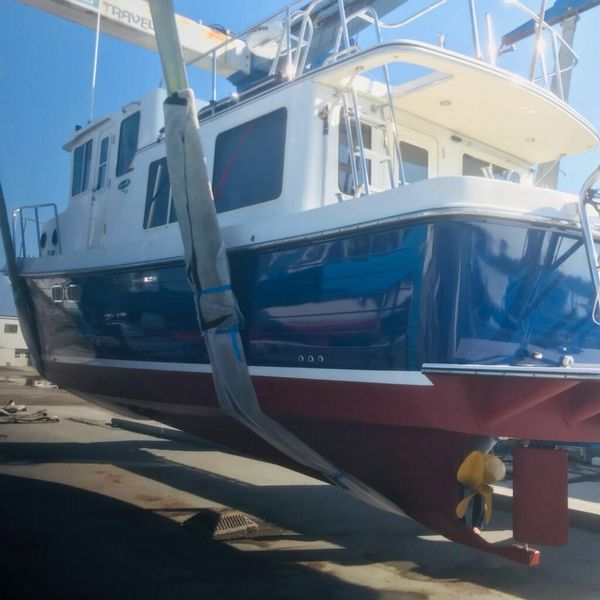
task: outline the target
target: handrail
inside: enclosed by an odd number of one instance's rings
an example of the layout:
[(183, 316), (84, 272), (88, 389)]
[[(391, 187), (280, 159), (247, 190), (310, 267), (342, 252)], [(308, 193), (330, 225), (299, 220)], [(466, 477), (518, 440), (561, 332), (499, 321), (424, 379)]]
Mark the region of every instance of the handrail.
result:
[(595, 292), (595, 300), (592, 312), (592, 319), (599, 326), (600, 322), (596, 317), (596, 311), (600, 303), (600, 266), (598, 262), (598, 254), (596, 250), (592, 229), (587, 210), (588, 204), (592, 205), (600, 214), (598, 203), (593, 200), (598, 197), (598, 192), (592, 189), (595, 184), (600, 178), (600, 164), (586, 180), (581, 189), (579, 199), (579, 211), (586, 255)]
[[(388, 65), (384, 63), (382, 67), (391, 119), (394, 151), (397, 157), (401, 186), (406, 184), (403, 161), (399, 139), (391, 82)], [(349, 41), (348, 30), (348, 24), (355, 19), (362, 19), (375, 26), (375, 30), (378, 43), (382, 43), (381, 22), (377, 13), (371, 6), (353, 13), (345, 18), (340, 24), (334, 49), (338, 50), (342, 37)], [(370, 193), (366, 164), (364, 146), (360, 118), (358, 100), (354, 84), (352, 88), (353, 101), (358, 142), (366, 194)], [(439, 5), (447, 0), (439, 0), (434, 4)], [(395, 182), (392, 177), (391, 186), (395, 188)], [(359, 181), (355, 181), (356, 188)], [(349, 50), (349, 45), (345, 50)]]
[[(57, 206), (54, 202), (34, 205), (27, 205), (14, 209), (12, 214), (13, 220), (13, 245), (17, 256), (23, 258), (27, 258), (27, 245), (26, 240), (27, 224), (34, 221), (36, 229), (37, 256), (41, 258), (42, 254), (40, 227), (40, 210), (46, 208), (51, 208), (53, 212), (55, 227), (57, 235), (57, 244), (58, 252), (62, 254), (62, 244)], [(34, 210), (34, 219), (24, 217), (24, 211)], [(17, 251), (17, 220), (19, 224), (20, 244), (20, 249)]]
[[(278, 78), (279, 83), (296, 79), (308, 70), (320, 66), (320, 60), (306, 66), (314, 40), (313, 34), (318, 24), (315, 20), (320, 6), (329, 11), (339, 11), (339, 28), (328, 62), (334, 62), (342, 59), (355, 49), (351, 42), (347, 25), (354, 17), (376, 26), (378, 43), (382, 43), (381, 31), (396, 31), (417, 20), (446, 4), (448, 0), (436, 0), (398, 21), (389, 23), (384, 22), (373, 7), (365, 7), (346, 18), (345, 0), (313, 0), (307, 5), (305, 0), (294, 0), (279, 10), (262, 19), (235, 36), (223, 41), (209, 51), (195, 56), (186, 62), (186, 66), (192, 66), (202, 59), (211, 66), (211, 104), (215, 104), (226, 96), (217, 94), (217, 75), (238, 72), (243, 79), (243, 73), (248, 73), (246, 91), (253, 89), (270, 79), (279, 71), (283, 77)], [(530, 80), (552, 91), (564, 100), (562, 76), (576, 66), (579, 58), (571, 46), (555, 28), (544, 20), (546, 0), (540, 0), (540, 10), (536, 13), (520, 0), (498, 0), (510, 5), (532, 20), (535, 25), (535, 41), (529, 68)], [(497, 58), (515, 46), (500, 44), (494, 53), (491, 47), (496, 42), (491, 39), (491, 15), (485, 14), (488, 51), (484, 54), (480, 37), (477, 0), (468, 0), (474, 55), (480, 60), (495, 64)], [(267, 40), (273, 47), (273, 55), (261, 56), (257, 67), (254, 54), (246, 45), (246, 37), (277, 22), (273, 38)], [(544, 34), (549, 34), (551, 45), (551, 58), (555, 67), (550, 71), (546, 65), (546, 59), (540, 43)], [(571, 58), (567, 66), (562, 67), (558, 56), (563, 47)], [(282, 57), (286, 57), (287, 65), (280, 65)], [(542, 74), (538, 76), (538, 64)], [(240, 88), (232, 93), (241, 93)]]
[[(557, 82), (558, 91), (557, 95), (565, 101), (562, 80), (562, 74), (575, 68), (579, 61), (579, 57), (572, 47), (554, 27), (547, 23), (544, 19), (546, 0), (541, 0), (540, 13), (537, 14), (519, 0), (506, 0), (507, 3), (513, 6), (522, 12), (534, 22), (536, 29), (536, 37), (533, 50), (530, 72), (530, 80), (536, 82), (543, 79), (546, 85), (546, 88), (551, 89), (551, 83), (549, 79), (556, 78)], [(555, 67), (554, 71), (547, 73), (540, 42), (543, 31), (547, 31), (551, 35), (553, 56)], [(571, 56), (572, 62), (567, 68), (560, 68), (559, 51), (559, 41), (561, 47), (564, 47)], [(535, 78), (535, 71), (538, 60), (540, 60), (542, 65), (542, 75)], [(499, 48), (499, 55), (503, 52), (502, 46)]]

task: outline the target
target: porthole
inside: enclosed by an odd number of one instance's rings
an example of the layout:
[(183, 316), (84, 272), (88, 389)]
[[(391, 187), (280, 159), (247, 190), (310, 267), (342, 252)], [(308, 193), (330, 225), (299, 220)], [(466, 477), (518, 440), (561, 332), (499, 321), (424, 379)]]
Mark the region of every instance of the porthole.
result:
[(51, 295), (53, 302), (58, 303), (62, 303), (64, 300), (64, 292), (63, 287), (59, 285), (56, 285), (51, 287)]
[(58, 234), (57, 229), (54, 229), (52, 235), (52, 243), (55, 247), (57, 245), (58, 239)]
[(66, 291), (66, 296), (68, 301), (73, 302), (80, 302), (82, 295), (82, 287), (78, 284), (69, 284)]

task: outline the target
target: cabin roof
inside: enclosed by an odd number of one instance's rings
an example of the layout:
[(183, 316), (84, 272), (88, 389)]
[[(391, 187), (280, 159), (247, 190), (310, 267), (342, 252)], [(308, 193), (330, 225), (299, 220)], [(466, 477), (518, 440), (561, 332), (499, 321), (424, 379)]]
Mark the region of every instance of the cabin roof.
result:
[(70, 152), (73, 148), (79, 144), (82, 139), (86, 137), (91, 133), (109, 121), (111, 117), (109, 115), (108, 117), (102, 118), (80, 129), (76, 130), (72, 137), (63, 145), (63, 149)]
[(353, 76), (357, 89), (363, 94), (386, 102), (386, 89), (383, 83), (365, 77), (363, 73), (387, 63), (398, 62), (419, 66), (434, 71), (392, 88), (395, 110), (411, 114), (498, 149), (532, 164), (539, 164), (592, 149), (600, 142), (596, 129), (567, 104), (550, 92), (522, 77), (472, 58), (428, 44), (412, 41), (399, 41), (380, 45), (313, 74), (316, 81), (340, 88), (348, 84)]

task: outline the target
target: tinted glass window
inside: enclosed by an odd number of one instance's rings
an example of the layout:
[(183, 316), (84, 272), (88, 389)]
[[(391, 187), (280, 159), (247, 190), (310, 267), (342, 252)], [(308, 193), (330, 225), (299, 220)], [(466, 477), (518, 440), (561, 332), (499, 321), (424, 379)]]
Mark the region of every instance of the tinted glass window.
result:
[(160, 226), (177, 221), (174, 204), (173, 204), (166, 158), (163, 158), (151, 163), (149, 169), (144, 222), (144, 229)]
[(97, 178), (96, 189), (101, 189), (105, 186), (107, 178), (108, 162), (109, 137), (104, 137), (101, 142), (100, 147), (100, 152), (98, 162), (98, 173)]
[(5, 324), (4, 327), (4, 333), (9, 333), (14, 334), (18, 332), (18, 325), (16, 324)]
[(134, 113), (122, 121), (120, 129), (118, 154), (116, 170), (116, 177), (120, 176), (133, 169), (133, 163), (135, 155), (137, 151), (140, 119), (140, 111)]
[(223, 212), (275, 199), (280, 196), (282, 188), (287, 110), (282, 108), (219, 134), (216, 141), (213, 174), (213, 191), (217, 212)]
[(88, 187), (93, 145), (93, 141), (90, 140), (74, 149), (73, 164), (72, 196), (74, 196), (88, 189)]
[[(340, 119), (339, 134), (338, 167), (338, 186), (340, 191), (346, 194), (353, 196), (355, 192), (353, 182), (352, 165), (350, 155), (348, 134), (345, 120), (342, 114)], [(366, 149), (372, 149), (372, 128), (365, 123), (361, 123), (361, 129), (363, 140), (363, 144)], [(356, 125), (353, 119), (351, 121), (351, 133), (355, 147), (358, 148), (358, 144), (356, 139)], [(355, 155), (354, 159), (356, 170), (359, 175), (359, 181), (361, 181), (360, 172), (360, 157)], [(367, 176), (371, 181), (371, 160), (366, 159), (367, 171)]]
[(463, 156), (463, 175), (491, 178), (504, 180), (518, 183), (520, 181), (520, 177), (518, 173), (514, 171), (474, 157), (465, 153)]
[(405, 179), (407, 183), (411, 183), (427, 179), (428, 177), (428, 154), (427, 150), (407, 142), (400, 142), (400, 150), (401, 154)]

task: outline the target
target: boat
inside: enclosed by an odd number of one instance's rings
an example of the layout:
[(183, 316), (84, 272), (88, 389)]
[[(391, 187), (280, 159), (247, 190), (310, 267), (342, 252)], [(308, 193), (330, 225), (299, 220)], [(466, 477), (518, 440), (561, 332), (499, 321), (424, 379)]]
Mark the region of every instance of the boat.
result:
[[(413, 518), (452, 540), (533, 566), (541, 554), (529, 544), (563, 545), (568, 532), (566, 453), (559, 444), (600, 441), (600, 348), (598, 263), (595, 245), (600, 234), (593, 173), (578, 196), (543, 186), (557, 174), (559, 160), (597, 147), (598, 131), (566, 102), (566, 83), (577, 57), (557, 28), (544, 20), (545, 1), (537, 13), (515, 0), (510, 4), (535, 35), (530, 74), (515, 73), (498, 65), (514, 40), (484, 57), (477, 11), (471, 11), (474, 56), (447, 48), (442, 38), (435, 44), (399, 37), (403, 27), (436, 11), (440, 0), (392, 25), (383, 18), (404, 2), (317, 0), (293, 4), (189, 62), (209, 66), (211, 87), (207, 100), (197, 99), (200, 133), (235, 294), (243, 320), (241, 338), (260, 409), (302, 443)], [(72, 157), (70, 200), (63, 213), (53, 205), (17, 208), (13, 216), (13, 283), (39, 371), (45, 378), (89, 401), (138, 418), (151, 418), (243, 453), (322, 477), (319, 471), (298, 463), (222, 410), (188, 272), (168, 169), (163, 108), (168, 92), (161, 87), (76, 131), (63, 147)], [(515, 544), (489, 544), (456, 514), (469, 480), (456, 480), (470, 452), (500, 437), (515, 439)], [(544, 37), (557, 63), (550, 69), (538, 42)], [(535, 446), (550, 439), (558, 449)]]

